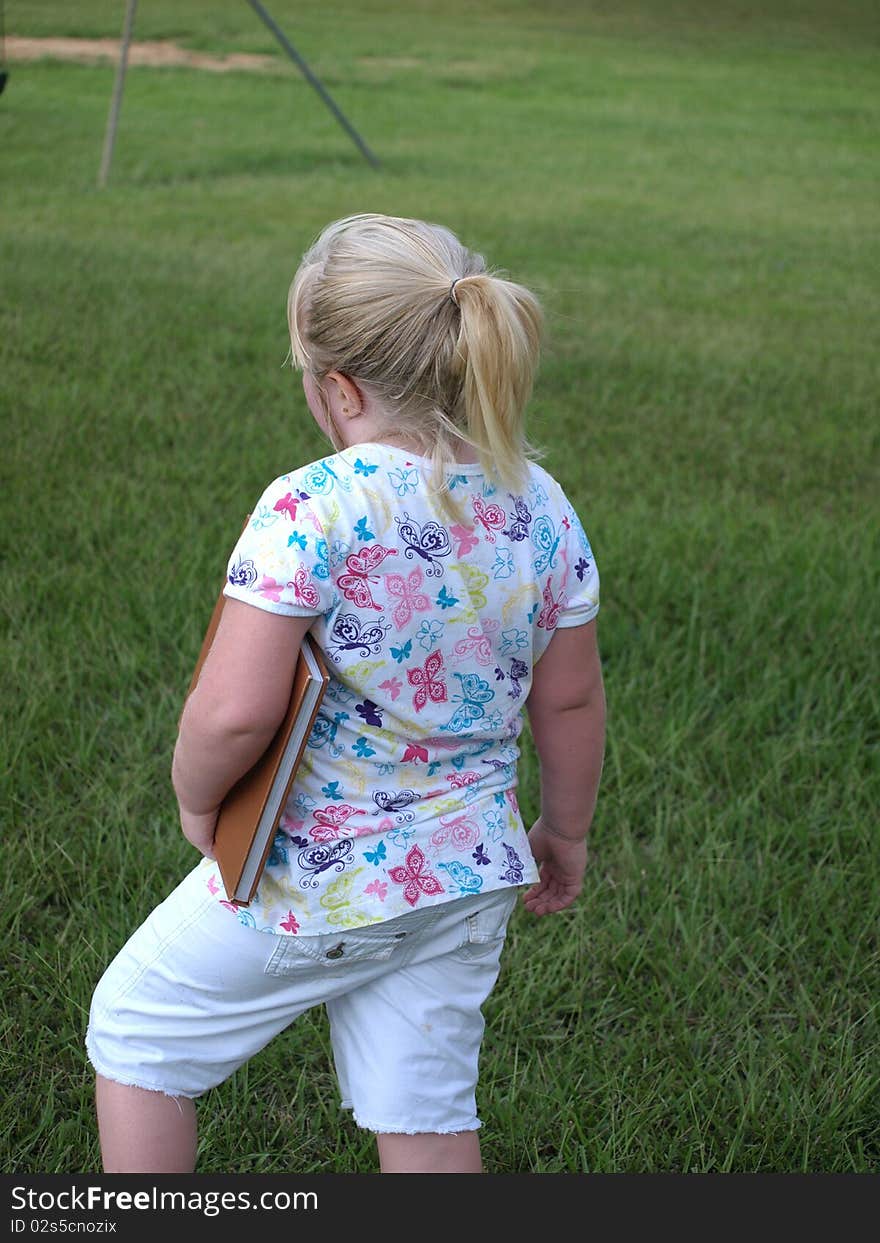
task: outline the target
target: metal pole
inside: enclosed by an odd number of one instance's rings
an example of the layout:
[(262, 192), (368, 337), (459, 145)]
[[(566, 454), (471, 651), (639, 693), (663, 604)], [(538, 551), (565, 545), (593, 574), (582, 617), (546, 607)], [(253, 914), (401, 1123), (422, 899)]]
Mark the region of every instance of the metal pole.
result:
[(101, 164), (98, 179), (98, 185), (101, 189), (106, 186), (113, 155), (116, 133), (121, 105), (130, 43), (133, 29), (137, 0), (128, 0), (119, 59), (104, 144)]
[(258, 0), (247, 0), (253, 9), (274, 35), (288, 55), (294, 62), (356, 144), (369, 163), (375, 168), (381, 167), (379, 161), (342, 113), (325, 88)]

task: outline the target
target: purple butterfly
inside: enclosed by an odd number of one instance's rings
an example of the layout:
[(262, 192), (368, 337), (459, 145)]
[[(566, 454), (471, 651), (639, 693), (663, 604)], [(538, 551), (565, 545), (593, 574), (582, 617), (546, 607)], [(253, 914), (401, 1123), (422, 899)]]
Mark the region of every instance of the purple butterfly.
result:
[(532, 520), (532, 516), (521, 496), (511, 496), (515, 507), (515, 517), (511, 520), (509, 529), (502, 532), (514, 541), (521, 541), (527, 538), (529, 534), (529, 525)]
[(483, 844), (479, 843), (472, 855), (472, 857), (478, 865), (489, 865), (491, 861), (489, 857), (486, 853)]
[(523, 883), (523, 863), (514, 848), (505, 842), (502, 842), (507, 858), (507, 864), (499, 878), (512, 884), (518, 884)]
[(339, 664), (341, 651), (359, 651), (363, 657), (378, 653), (385, 636), (391, 627), (381, 615), (375, 624), (364, 625), (356, 614), (342, 614), (334, 623), (328, 648), (334, 661)]
[(408, 823), (414, 819), (414, 814), (405, 810), (411, 803), (419, 800), (422, 796), (409, 789), (405, 789), (395, 793), (380, 791), (374, 791), (372, 795), (374, 801), (380, 811), (397, 813), (397, 823)]
[(590, 564), (586, 559), (580, 558), (574, 567), (579, 581), (583, 581), (584, 575)]
[(331, 869), (342, 872), (349, 863), (353, 862), (352, 852), (353, 846), (351, 839), (346, 838), (302, 849), (297, 857), (298, 864), (306, 874), (299, 881), (301, 889), (317, 888), (319, 884), (318, 877), (322, 872)]
[(256, 582), (258, 575), (253, 560), (248, 559), (246, 560), (239, 560), (228, 575), (228, 580), (232, 585), (248, 588)]
[(415, 554), (429, 563), (424, 573), (431, 578), (443, 575), (443, 565), (433, 559), (450, 555), (452, 548), (449, 534), (444, 527), (431, 520), (423, 525), (410, 518), (405, 510), (403, 520), (395, 516), (401, 538), (406, 543), (405, 556), (410, 560)]
[(528, 666), (523, 662), (517, 659), (513, 659), (511, 663), (510, 674), (510, 679), (513, 689), (509, 690), (508, 695), (513, 698), (517, 698), (521, 695), (522, 691), (520, 680), (526, 676), (528, 672)]
[(364, 719), (367, 724), (375, 726), (382, 726), (382, 720), (381, 713), (383, 709), (379, 708), (377, 704), (369, 699), (365, 699), (364, 702), (356, 705), (356, 710)]

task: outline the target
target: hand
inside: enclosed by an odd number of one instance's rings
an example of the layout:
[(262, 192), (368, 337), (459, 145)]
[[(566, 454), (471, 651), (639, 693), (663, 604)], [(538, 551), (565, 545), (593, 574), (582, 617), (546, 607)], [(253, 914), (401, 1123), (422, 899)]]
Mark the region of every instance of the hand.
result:
[(528, 835), (533, 855), (539, 866), (540, 880), (523, 895), (523, 905), (536, 917), (560, 911), (573, 904), (581, 890), (587, 859), (586, 839), (569, 841), (546, 831), (539, 816)]
[(213, 846), (216, 826), (219, 812), (219, 808), (207, 813), (192, 813), (179, 804), (180, 821), (183, 834), (189, 842), (195, 846), (205, 857), (211, 859), (215, 858)]

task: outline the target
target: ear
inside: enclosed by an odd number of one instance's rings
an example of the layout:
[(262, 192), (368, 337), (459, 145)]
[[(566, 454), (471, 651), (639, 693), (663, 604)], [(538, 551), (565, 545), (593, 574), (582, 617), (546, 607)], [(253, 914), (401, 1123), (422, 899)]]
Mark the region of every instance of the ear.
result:
[(325, 383), (331, 392), (335, 391), (336, 400), (333, 406), (345, 417), (355, 417), (363, 413), (364, 399), (356, 383), (349, 377), (338, 371), (330, 371), (325, 378)]

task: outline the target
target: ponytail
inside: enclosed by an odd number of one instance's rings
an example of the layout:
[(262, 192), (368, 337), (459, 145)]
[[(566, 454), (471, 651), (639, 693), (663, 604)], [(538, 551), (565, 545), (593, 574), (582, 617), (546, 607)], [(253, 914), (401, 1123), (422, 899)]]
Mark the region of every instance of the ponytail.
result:
[(488, 271), (481, 255), (467, 249), (447, 228), (422, 221), (363, 213), (330, 224), (305, 255), (290, 289), (288, 308), (293, 362), (319, 380), (335, 369), (364, 385), (388, 413), (388, 422), (379, 429), (380, 436), (406, 437), (433, 463), (432, 486), (445, 509), (453, 508), (447, 473), (463, 444), (476, 451), (488, 480), (514, 492), (524, 486), (527, 460), (541, 456), (525, 440), (524, 416), (537, 365), (542, 322), (540, 305), (528, 290)]
[(524, 411), (531, 392), (539, 355), (542, 324), (541, 309), (535, 297), (525, 288), (494, 275), (484, 273), (458, 278), (454, 287), (454, 300), (460, 307), (461, 323), (456, 349), (464, 364), (463, 403), (469, 440), (477, 448), (483, 468), (511, 492), (523, 486), (525, 462), (535, 456), (525, 437)]

